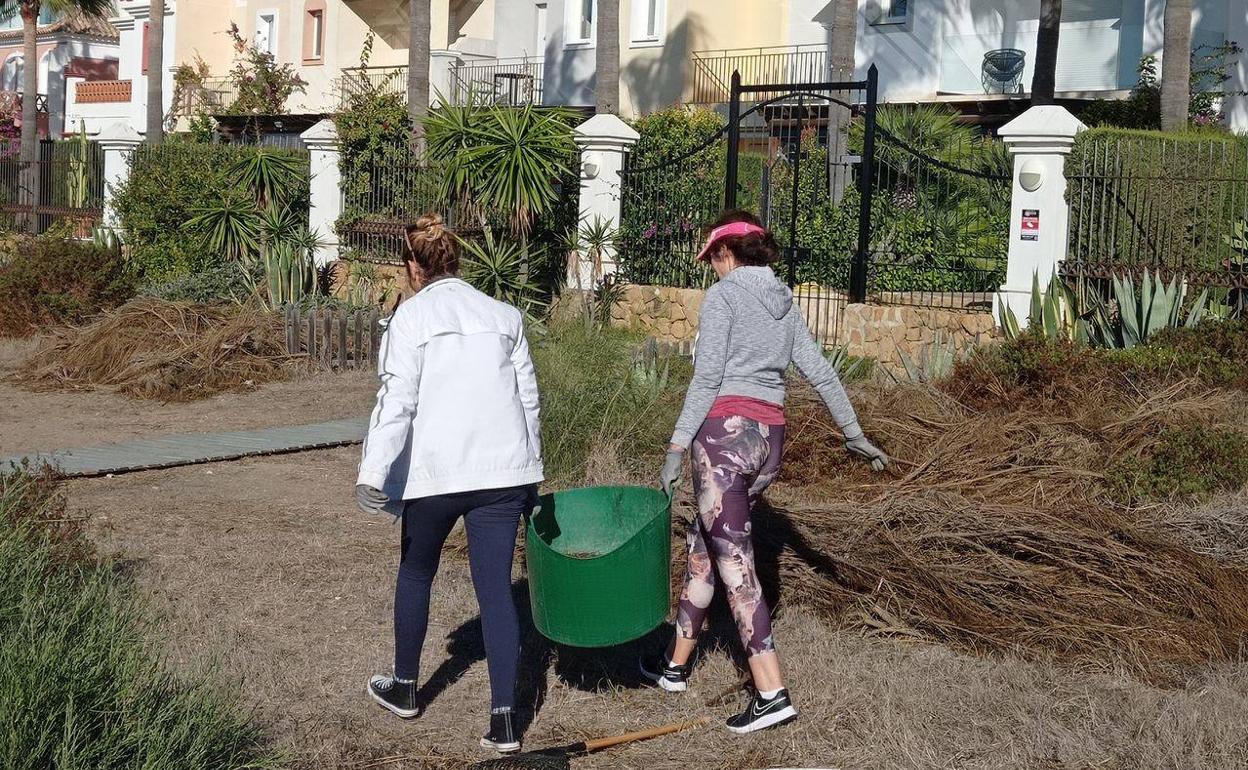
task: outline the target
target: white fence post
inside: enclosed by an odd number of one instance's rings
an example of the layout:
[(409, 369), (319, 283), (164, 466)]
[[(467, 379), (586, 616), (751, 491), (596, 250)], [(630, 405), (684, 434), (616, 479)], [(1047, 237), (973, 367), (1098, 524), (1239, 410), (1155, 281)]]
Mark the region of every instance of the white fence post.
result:
[(314, 256), (315, 265), (321, 267), (338, 258), (340, 246), (336, 225), (342, 214), (342, 198), (340, 165), (341, 149), (335, 124), (331, 119), (323, 119), (300, 136), (310, 153), (310, 197), (309, 228), (322, 238), (322, 245)]
[(1029, 109), (1000, 129), (999, 135), (1008, 146), (1014, 160), (1006, 281), (994, 298), (994, 314), (1000, 324), (1007, 306), (1022, 326), (1028, 322), (1033, 281), (1037, 275), (1043, 288), (1067, 255), (1070, 211), (1066, 196), (1065, 162), (1071, 152), (1076, 136), (1087, 127), (1061, 106), (1037, 106)]
[[(617, 116), (609, 114), (598, 114), (578, 126), (574, 132), (574, 139), (580, 150), (580, 185), (579, 220), (584, 225), (598, 220), (608, 222), (615, 229), (621, 224), (621, 173), (627, 152), (641, 137), (636, 131)], [(593, 264), (582, 255), (578, 258), (576, 270), (569, 270), (568, 283), (571, 288), (593, 289)], [(615, 272), (614, 249), (603, 256), (602, 277)]]
[(101, 130), (97, 138), (98, 143), (104, 153), (104, 182), (103, 225), (115, 231), (120, 229), (120, 216), (113, 205), (116, 192), (130, 178), (132, 154), (144, 140), (130, 124), (121, 122), (112, 124)]

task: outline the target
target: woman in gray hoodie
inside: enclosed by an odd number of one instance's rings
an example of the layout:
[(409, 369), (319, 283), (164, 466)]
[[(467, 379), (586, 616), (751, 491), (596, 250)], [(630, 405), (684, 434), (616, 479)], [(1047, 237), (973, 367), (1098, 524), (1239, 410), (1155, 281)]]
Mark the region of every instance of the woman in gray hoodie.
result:
[(728, 729), (741, 735), (791, 721), (798, 715), (783, 684), (771, 632), (771, 619), (754, 564), (750, 510), (779, 472), (784, 435), (785, 374), (791, 363), (813, 384), (841, 429), (848, 450), (882, 471), (889, 458), (866, 439), (839, 379), (813, 337), (790, 291), (770, 269), (780, 254), (774, 237), (747, 211), (729, 211), (715, 224), (698, 259), (708, 261), (721, 279), (707, 293), (701, 308), (693, 378), (661, 474), (661, 484), (669, 495), (679, 479), (686, 455), (690, 456), (699, 515), (688, 531), (688, 569), (677, 616), (676, 637), (663, 658), (642, 663), (642, 672), (668, 692), (686, 691), (692, 655), (718, 581), (723, 584), (749, 661), (756, 693), (746, 711), (728, 720)]

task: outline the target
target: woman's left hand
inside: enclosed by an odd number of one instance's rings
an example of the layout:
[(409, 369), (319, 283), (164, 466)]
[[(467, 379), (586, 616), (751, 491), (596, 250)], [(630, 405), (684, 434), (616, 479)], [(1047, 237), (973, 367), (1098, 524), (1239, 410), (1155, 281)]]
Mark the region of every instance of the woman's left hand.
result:
[(879, 472), (886, 468), (890, 460), (884, 452), (870, 442), (863, 434), (854, 439), (846, 441), (846, 449), (852, 454), (870, 462), (874, 471)]
[(389, 502), (389, 498), (384, 492), (366, 484), (360, 484), (355, 487), (355, 498), (358, 506), (362, 512), (372, 514), (379, 514), (384, 512), (384, 508)]

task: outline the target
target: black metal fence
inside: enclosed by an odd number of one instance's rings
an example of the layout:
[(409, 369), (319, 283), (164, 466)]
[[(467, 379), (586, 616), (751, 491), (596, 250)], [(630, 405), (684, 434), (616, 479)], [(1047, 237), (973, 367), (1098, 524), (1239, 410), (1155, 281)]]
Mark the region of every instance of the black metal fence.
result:
[(1061, 269), (1067, 277), (1101, 280), (1151, 270), (1167, 278), (1177, 277), (1192, 285), (1214, 289), (1217, 296), (1241, 305), (1248, 286), (1245, 262), (1248, 257), (1248, 139), (1231, 137), (1189, 138), (1130, 136), (1092, 131), (1080, 138), (1067, 164), (1070, 229), (1069, 254)]
[(343, 69), (338, 81), (340, 108), (347, 109), (355, 97), (363, 94), (380, 93), (406, 95), (408, 67), (404, 66), (370, 66)]
[(441, 193), (442, 176), (438, 168), (412, 155), (407, 147), (397, 148), (393, 154), (363, 166), (344, 169), (342, 196), (343, 216), (338, 226), (343, 245), (353, 256), (382, 261), (392, 261), (400, 258), (404, 228), (417, 217), (431, 211), (439, 212), (451, 222), (454, 209)]
[(76, 235), (87, 236), (102, 217), (105, 187), (104, 180), (104, 152), (95, 141), (71, 140), (44, 140), (39, 143), (36, 161), (22, 162), (20, 144), (16, 141), (0, 144), (0, 213), (9, 226), (27, 228), (43, 233), (59, 221), (69, 221)]

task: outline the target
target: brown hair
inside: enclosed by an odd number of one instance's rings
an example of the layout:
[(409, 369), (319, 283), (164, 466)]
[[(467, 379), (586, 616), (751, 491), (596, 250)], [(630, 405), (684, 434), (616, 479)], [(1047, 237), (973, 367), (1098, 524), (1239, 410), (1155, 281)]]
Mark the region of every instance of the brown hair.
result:
[(403, 259), (412, 262), (425, 274), (425, 279), (431, 281), (449, 275), (457, 275), (459, 268), (459, 245), (456, 236), (445, 224), (441, 216), (433, 212), (423, 216), (405, 229)]
[[(760, 235), (756, 234), (725, 237), (718, 242), (729, 248), (738, 263), (745, 266), (766, 266), (778, 261), (780, 256), (780, 246), (769, 230)], [(741, 209), (731, 209), (723, 212), (707, 232), (731, 223), (744, 222), (762, 227), (761, 220), (751, 212)]]

